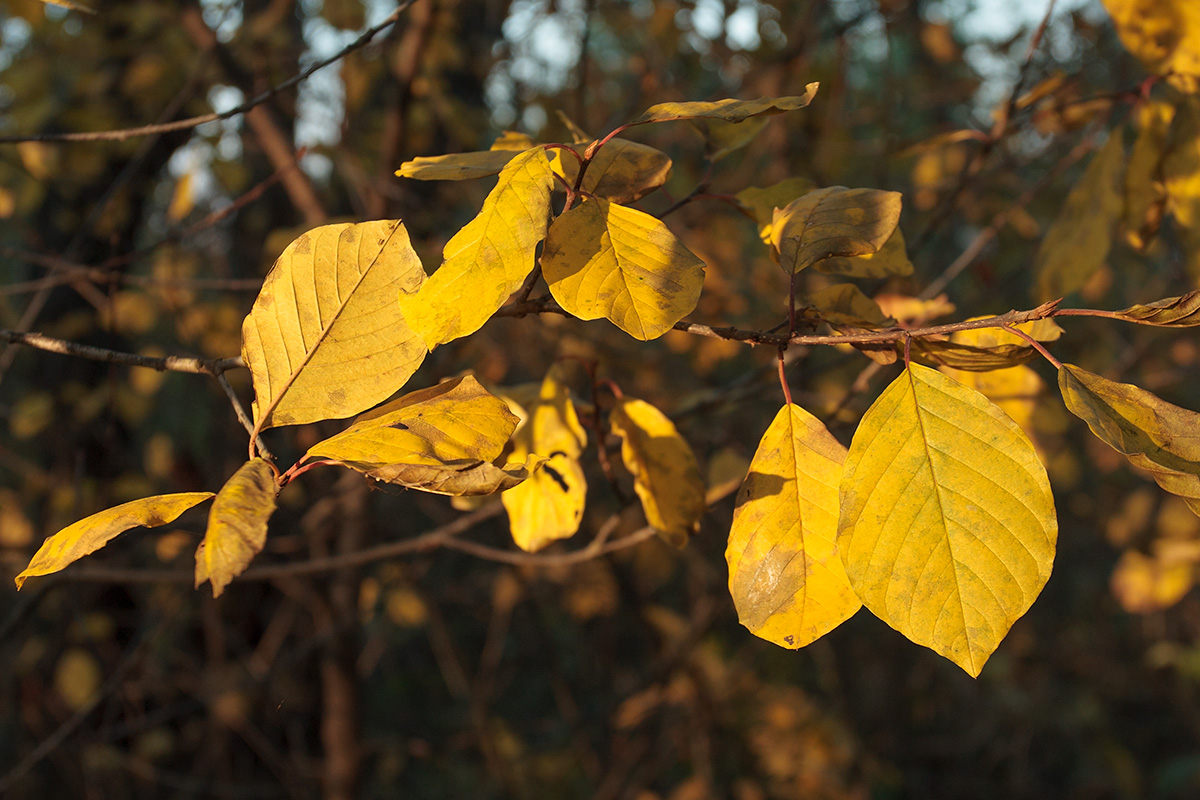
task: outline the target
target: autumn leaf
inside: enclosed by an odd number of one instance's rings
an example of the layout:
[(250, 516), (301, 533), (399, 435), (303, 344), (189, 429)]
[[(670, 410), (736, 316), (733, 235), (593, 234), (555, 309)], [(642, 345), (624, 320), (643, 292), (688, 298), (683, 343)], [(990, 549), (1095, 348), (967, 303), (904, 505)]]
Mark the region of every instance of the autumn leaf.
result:
[(1144, 614), (1165, 610), (1179, 602), (1193, 586), (1195, 581), (1195, 565), (1185, 561), (1165, 561), (1131, 550), (1123, 553), (1114, 570), (1111, 580), (1111, 588), (1122, 608), (1129, 613)]
[(834, 284), (816, 292), (806, 299), (806, 303), (814, 308), (819, 319), (834, 325), (869, 329), (885, 327), (894, 321), (885, 315), (878, 305), (853, 284)]
[(670, 420), (652, 405), (636, 398), (626, 397), (620, 399), (611, 411), (610, 422), (613, 433), (622, 438), (622, 460), (634, 478), (636, 491), (648, 521), (666, 541), (677, 547), (683, 547), (698, 527), (699, 521), (705, 510), (705, 489), (694, 454)]
[(400, 294), (399, 307), (411, 328), (419, 334), (429, 349), (477, 331), (521, 285), (533, 268), (535, 248), (546, 234), (551, 194), (554, 178), (545, 153), (540, 147), (516, 156), (504, 169), (495, 187), (488, 196), (480, 213), (445, 244), (443, 265), (417, 291)]
[(926, 337), (913, 339), (910, 348), (910, 355), (914, 360), (939, 366), (947, 366), (958, 370), (982, 372), (1013, 367), (1031, 360), (1037, 353), (1032, 347), (1024, 344), (1001, 344), (990, 346), (980, 346)]
[(1150, 72), (1166, 76), (1166, 80), (1179, 90), (1188, 93), (1200, 92), (1200, 6), (1192, 0), (1101, 0), (1112, 17), (1118, 34), (1123, 44)]
[[(615, 137), (606, 143), (595, 155), (589, 164), (580, 188), (583, 192), (619, 203), (631, 203), (663, 185), (671, 171), (672, 161), (666, 154), (650, 146)], [(578, 176), (579, 163), (575, 156), (555, 149), (554, 171), (561, 173), (569, 185), (573, 186)]]
[(816, 188), (815, 182), (807, 178), (799, 177), (792, 177), (766, 187), (748, 187), (735, 194), (735, 200), (742, 211), (755, 220), (759, 228), (760, 237), (765, 244), (770, 244), (772, 240), (772, 231), (775, 209), (785, 207), (794, 200)]
[(270, 464), (261, 458), (256, 458), (243, 465), (225, 484), (216, 496), (211, 510), (205, 535), (196, 551), (195, 584), (196, 589), (206, 580), (210, 581), (214, 598), (220, 596), (233, 578), (242, 573), (265, 544), (268, 520), (276, 508), (276, 480)]
[(928, 646), (976, 677), (1014, 622), (1029, 608), (1050, 576), (1058, 529), (1049, 482), (1029, 440), (1007, 415), (982, 395), (933, 370), (913, 364), (889, 386), (867, 412), (853, 438), (843, 475), (838, 544), (852, 588), (872, 612), (916, 643)]
[(1164, 210), (1166, 194), (1162, 179), (1162, 162), (1166, 151), (1170, 126), (1175, 114), (1175, 108), (1171, 103), (1150, 99), (1136, 112), (1139, 122), (1139, 131), (1125, 168), (1123, 226), (1127, 243), (1136, 249), (1144, 249), (1157, 233)]
[(476, 151), (428, 157), (419, 157), (403, 163), (400, 169), (395, 172), (396, 176), (426, 181), (435, 180), (464, 180), (481, 178), (499, 174), (519, 153), (506, 149)]
[(472, 376), (465, 376), (411, 393), (359, 417), (348, 429), (312, 446), (301, 460), (330, 459), (378, 480), (444, 494), (482, 494), (515, 484), (526, 477), (523, 462), (510, 468), (491, 464), (500, 456), (518, 422), (504, 401), (486, 391)]
[(1135, 305), (1113, 313), (1118, 317), (1135, 323), (1165, 327), (1191, 327), (1200, 326), (1200, 291), (1192, 291), (1182, 296), (1169, 298), (1146, 304)]
[(274, 265), (242, 327), (242, 356), (252, 376), (255, 393), (254, 416), (257, 429), (348, 417), (383, 400), (403, 386), (425, 357), (426, 347), (405, 323), (395, 302), (396, 294), (417, 290), (425, 275), (400, 221), (377, 221), (357, 224), (326, 225), (307, 232), (290, 244)]
[[(1038, 397), (1044, 392), (1045, 384), (1034, 370), (1024, 364), (987, 371), (964, 371), (942, 365), (941, 371), (960, 383), (981, 393), (1004, 411), (1028, 434), (1031, 430)], [(1015, 335), (1002, 329), (992, 328), (981, 328), (958, 331), (951, 335), (951, 342), (977, 347), (994, 347), (1024, 342)], [(1051, 325), (1035, 330), (1028, 323), (1024, 325), (1038, 341), (1051, 340), (1042, 337), (1056, 338), (1062, 331), (1050, 320), (1044, 320)]]
[(715, 101), (670, 102), (654, 105), (628, 125), (634, 125), (675, 120), (705, 118), (717, 119), (735, 123), (754, 117), (766, 115), (776, 115), (808, 106), (820, 85), (814, 82), (808, 84), (804, 95), (774, 98), (760, 98), (756, 100), (746, 100), (726, 99)]
[(54, 573), (103, 547), (119, 534), (136, 527), (157, 527), (172, 522), (189, 509), (213, 497), (212, 492), (197, 492), (154, 496), (125, 503), (94, 514), (67, 527), (46, 539), (26, 567), (14, 580), (19, 591), (27, 578)]
[(537, 398), (526, 407), (526, 419), (514, 434), (512, 458), (518, 461), (534, 454), (546, 459), (530, 479), (502, 494), (502, 502), (508, 514), (513, 538), (517, 545), (528, 552), (534, 552), (557, 540), (572, 536), (579, 528), (585, 503), (587, 484), (579, 459), (587, 438), (578, 418), (568, 389), (562, 379), (562, 367), (557, 364), (550, 369), (541, 385)]
[(1057, 217), (1041, 243), (1034, 260), (1038, 296), (1043, 300), (1052, 300), (1078, 290), (1105, 263), (1112, 244), (1113, 228), (1123, 212), (1123, 193), (1124, 149), (1120, 130), (1113, 130), (1102, 150), (1095, 154), (1078, 183), (1073, 187)]
[(769, 121), (768, 117), (761, 116), (737, 123), (719, 119), (695, 118), (690, 121), (704, 140), (706, 158), (711, 162), (716, 162), (733, 153), (749, 145), (762, 131)]
[(854, 614), (861, 606), (848, 581), (836, 544), (839, 509), (839, 488), (846, 451), (816, 418), (795, 404), (782, 407), (761, 440), (738, 496), (726, 553), (730, 590), (741, 623), (757, 636), (784, 647), (800, 648), (816, 640)]
[(780, 264), (790, 276), (820, 260), (834, 256), (855, 256), (876, 252), (891, 236), (897, 226), (901, 209), (900, 193), (869, 189), (851, 189), (835, 186), (808, 192), (774, 213), (772, 228), (772, 243), (778, 253)]
[(906, 277), (913, 273), (914, 268), (907, 255), (905, 242), (901, 229), (897, 226), (892, 234), (878, 251), (856, 256), (836, 256), (817, 261), (812, 267), (818, 271), (843, 277), (870, 278)]
[(632, 336), (645, 341), (659, 337), (696, 307), (704, 281), (704, 263), (687, 249), (662, 222), (640, 211), (598, 198), (583, 203), (560, 215), (549, 229), (542, 259), (543, 274), (556, 301), (567, 311), (580, 319), (589, 320), (605, 317)]

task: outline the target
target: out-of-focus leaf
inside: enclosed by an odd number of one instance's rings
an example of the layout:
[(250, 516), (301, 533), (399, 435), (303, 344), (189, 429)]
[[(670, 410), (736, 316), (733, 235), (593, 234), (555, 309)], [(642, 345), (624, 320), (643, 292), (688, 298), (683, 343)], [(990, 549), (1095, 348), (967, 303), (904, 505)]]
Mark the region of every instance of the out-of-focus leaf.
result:
[(587, 201), (559, 216), (549, 230), (542, 257), (543, 274), (555, 299), (566, 311), (583, 320), (605, 317), (635, 338), (647, 340), (659, 337), (696, 307), (704, 281), (704, 264), (681, 243), (662, 222), (645, 213), (598, 198)]
[(769, 121), (767, 117), (763, 116), (736, 123), (718, 119), (699, 118), (690, 120), (703, 138), (705, 145), (705, 155), (710, 161), (715, 162), (734, 152), (749, 145), (765, 127)]
[(874, 300), (887, 315), (893, 318), (906, 327), (917, 327), (922, 326), (935, 319), (951, 314), (956, 310), (956, 306), (950, 302), (944, 293), (930, 299), (924, 299), (892, 293), (884, 293), (875, 295)]
[(816, 190), (803, 195), (784, 208), (776, 210), (772, 225), (772, 241), (779, 255), (780, 264), (790, 276), (818, 261), (833, 256), (854, 256), (877, 252), (896, 229), (901, 209), (901, 195), (897, 192), (889, 192), (873, 189), (851, 189), (835, 186)]
[(1123, 226), (1127, 243), (1136, 249), (1144, 249), (1156, 234), (1164, 211), (1166, 195), (1161, 178), (1161, 166), (1167, 146), (1170, 126), (1175, 114), (1175, 105), (1159, 100), (1152, 99), (1142, 105), (1138, 113), (1139, 131), (1125, 169)]
[(626, 397), (619, 399), (609, 416), (613, 433), (622, 438), (622, 460), (635, 479), (635, 488), (648, 521), (666, 541), (677, 547), (685, 546), (691, 534), (696, 531), (705, 509), (705, 489), (694, 454), (670, 420), (652, 405), (636, 398)]
[(757, 221), (761, 240), (767, 244), (771, 244), (775, 209), (785, 207), (793, 201), (816, 188), (816, 183), (808, 178), (793, 177), (767, 187), (748, 187), (737, 193), (735, 198), (741, 208)]
[(805, 95), (751, 100), (726, 99), (715, 101), (670, 102), (654, 105), (628, 125), (633, 125), (674, 120), (705, 118), (717, 119), (735, 123), (754, 117), (766, 115), (776, 115), (808, 106), (820, 86), (816, 82), (807, 84)]
[(451, 238), (444, 248), (444, 262), (418, 291), (400, 294), (399, 306), (408, 325), (422, 337), (429, 349), (477, 331), (521, 285), (533, 268), (535, 249), (546, 233), (554, 177), (544, 150), (537, 148), (516, 156), (502, 171), (496, 186), (488, 196), (479, 215)]
[(1200, 326), (1200, 291), (1192, 291), (1178, 297), (1168, 298), (1147, 304), (1138, 304), (1114, 313), (1120, 317), (1136, 323), (1166, 327), (1191, 327)]
[(778, 413), (761, 440), (738, 495), (726, 555), (729, 571), (729, 588), (741, 623), (757, 636), (784, 647), (800, 648), (816, 640), (854, 614), (862, 605), (851, 588), (837, 550), (838, 492), (846, 451), (816, 418), (797, 405), (787, 405)]
[[(672, 161), (665, 153), (650, 146), (615, 137), (596, 153), (588, 167), (581, 186), (583, 192), (619, 203), (631, 203), (663, 185), (670, 172)], [(572, 187), (579, 172), (579, 163), (575, 157), (560, 150), (554, 150), (554, 167)]]
[(1015, 423), (982, 395), (931, 369), (911, 364), (868, 410), (854, 436), (844, 468), (838, 543), (852, 588), (872, 612), (915, 642), (930, 647), (976, 677), (1014, 622), (1026, 612), (1049, 578), (1055, 552), (1057, 525), (1049, 481), (1031, 443)]
[(511, 152), (515, 155), (529, 150), (537, 146), (535, 141), (529, 135), (515, 131), (503, 131), (494, 141), (489, 149), (493, 151), (506, 151)]
[(571, 136), (571, 143), (577, 145), (590, 143), (595, 138), (591, 136), (582, 129), (560, 109), (556, 109), (555, 114)]
[(1195, 565), (1185, 561), (1165, 561), (1147, 556), (1136, 551), (1130, 550), (1123, 553), (1116, 566), (1111, 578), (1111, 588), (1122, 608), (1129, 613), (1144, 614), (1164, 610), (1178, 603), (1195, 583)]
[(914, 268), (907, 255), (904, 237), (898, 226), (891, 236), (877, 252), (851, 257), (836, 256), (818, 261), (813, 265), (816, 270), (824, 273), (856, 278), (874, 278), (903, 277), (912, 275)]
[(818, 291), (807, 298), (807, 303), (816, 309), (817, 315), (821, 320), (837, 325), (854, 326), (858, 328), (868, 329), (885, 327), (893, 322), (880, 308), (854, 284), (836, 284)]
[(429, 157), (419, 157), (403, 163), (395, 175), (418, 180), (463, 180), (481, 178), (499, 174), (511, 160), (521, 153), (503, 147), (486, 151), (477, 151)]
[(503, 493), (502, 501), (507, 512), (514, 541), (524, 550), (533, 552), (555, 541), (575, 535), (581, 521), (586, 498), (586, 481), (579, 459), (586, 441), (586, 433), (579, 421), (568, 389), (562, 379), (562, 367), (556, 363), (548, 372), (541, 386), (537, 399), (526, 407), (527, 418), (514, 434), (512, 459), (518, 461), (534, 454), (545, 459), (540, 468), (525, 482)]
[(1113, 228), (1123, 212), (1123, 195), (1124, 149), (1120, 130), (1113, 130), (1102, 150), (1095, 154), (1080, 180), (1070, 192), (1064, 205), (1039, 247), (1034, 263), (1038, 296), (1044, 301), (1064, 296), (1082, 287), (1092, 275), (1105, 264), (1112, 242)]
[(193, 173), (189, 170), (179, 178), (175, 185), (166, 215), (169, 222), (178, 222), (184, 219), (194, 208), (195, 198)]
[(124, 531), (137, 527), (156, 527), (172, 522), (189, 509), (215, 496), (210, 492), (197, 492), (154, 496), (125, 503), (94, 514), (67, 527), (45, 540), (28, 565), (14, 580), (18, 591), (27, 578), (56, 572), (77, 560), (99, 549)]
[(1200, 6), (1192, 0), (1103, 0), (1103, 4), (1110, 14), (1123, 44), (1150, 72), (1164, 76), (1176, 88), (1186, 93), (1200, 92)]
[[(1031, 432), (1034, 411), (1039, 397), (1046, 388), (1042, 379), (1029, 366), (1020, 365), (988, 371), (965, 371), (941, 366), (941, 371), (963, 384), (981, 393), (1003, 410), (1027, 433)], [(1022, 339), (1002, 329), (982, 328), (954, 332), (951, 336), (951, 342), (979, 347), (992, 347), (1023, 343)], [(1054, 340), (1061, 334), (1061, 328), (1048, 319), (1019, 326), (1039, 341)], [(1051, 324), (1038, 326), (1043, 321)], [(1045, 340), (1039, 336), (1052, 337)]]
[(225, 484), (214, 499), (205, 535), (196, 551), (195, 584), (196, 589), (206, 580), (210, 581), (214, 598), (220, 596), (233, 578), (242, 573), (265, 544), (269, 519), (276, 507), (276, 484), (273, 470), (265, 460), (256, 458), (243, 465)]
[(242, 356), (252, 375), (255, 397), (253, 406), (255, 422), (260, 429), (347, 417), (381, 401), (403, 386), (427, 355), (424, 345), (405, 322), (395, 301), (396, 294), (416, 290), (424, 279), (424, 271), (400, 221), (375, 221), (366, 223), (326, 225), (309, 231), (291, 243), (275, 263), (242, 327)]

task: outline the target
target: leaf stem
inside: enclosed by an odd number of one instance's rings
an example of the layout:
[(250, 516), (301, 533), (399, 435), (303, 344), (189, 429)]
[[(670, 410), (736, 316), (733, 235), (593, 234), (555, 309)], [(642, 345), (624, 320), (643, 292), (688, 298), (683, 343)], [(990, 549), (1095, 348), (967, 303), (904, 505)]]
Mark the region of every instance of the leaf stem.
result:
[(1057, 369), (1062, 369), (1062, 363), (1055, 358), (1041, 343), (1025, 332), (1010, 324), (1002, 326), (1004, 329), (1017, 336), (1023, 339), (1036, 350)]
[(778, 374), (780, 383), (784, 396), (786, 404), (790, 406), (793, 402), (785, 371), (785, 348), (781, 347), (778, 351)]

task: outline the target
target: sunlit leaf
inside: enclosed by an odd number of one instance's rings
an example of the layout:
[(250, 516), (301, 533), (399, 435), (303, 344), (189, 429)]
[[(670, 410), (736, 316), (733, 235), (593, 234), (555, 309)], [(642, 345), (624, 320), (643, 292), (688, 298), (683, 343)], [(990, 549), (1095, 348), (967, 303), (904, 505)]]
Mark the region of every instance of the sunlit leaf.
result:
[(485, 151), (477, 151), (429, 157), (419, 157), (403, 163), (400, 169), (395, 172), (396, 176), (420, 180), (460, 180), (475, 179), (499, 174), (520, 152), (504, 148)]
[(1194, 511), (1200, 515), (1200, 414), (1175, 406), (1134, 385), (1114, 382), (1070, 364), (1064, 364), (1058, 371), (1059, 386), (1066, 406), (1072, 413), (1084, 420), (1095, 435), (1107, 444), (1128, 457), (1134, 465), (1147, 471), (1164, 490), (1183, 497)]
[(851, 444), (842, 482), (838, 545), (852, 586), (870, 611), (915, 642), (934, 649), (976, 677), (1012, 625), (1033, 603), (1050, 575), (1058, 534), (1050, 483), (1029, 439), (1007, 415), (978, 393), (933, 370), (913, 364), (888, 387), (863, 418)]
[(1080, 180), (1071, 190), (1062, 208), (1038, 249), (1034, 262), (1038, 297), (1049, 300), (1064, 296), (1082, 287), (1092, 275), (1104, 265), (1111, 247), (1114, 226), (1123, 212), (1123, 192), (1124, 150), (1120, 130), (1113, 130), (1102, 150), (1095, 154)]
[(1168, 298), (1147, 304), (1140, 304), (1115, 312), (1121, 318), (1142, 324), (1166, 327), (1191, 327), (1200, 326), (1200, 291), (1192, 291), (1178, 297)]
[[(619, 203), (633, 202), (663, 185), (670, 172), (672, 161), (666, 154), (650, 146), (615, 137), (596, 153), (589, 165), (580, 188), (584, 192)], [(571, 154), (556, 150), (554, 167), (572, 187), (578, 175), (579, 161)]]
[(1175, 88), (1192, 94), (1200, 91), (1200, 6), (1192, 0), (1103, 0), (1103, 4), (1112, 16), (1117, 32), (1126, 48), (1141, 61), (1148, 71), (1164, 76)]
[(419, 338), (410, 330), (395, 303), (396, 294), (418, 289), (425, 275), (400, 221), (376, 221), (367, 223), (328, 225), (306, 232), (288, 246), (273, 267), (242, 327), (242, 355), (254, 381), (254, 419), (260, 429), (350, 416), (385, 399), (404, 384), (421, 363), (427, 351)]
[(410, 327), (421, 336), (429, 349), (478, 330), (521, 285), (533, 268), (535, 249), (546, 234), (551, 193), (554, 178), (544, 150), (538, 148), (516, 156), (501, 172), (497, 185), (488, 196), (479, 215), (450, 239), (443, 251), (445, 261), (417, 292), (400, 294), (399, 307)]
[(567, 386), (563, 383), (561, 366), (555, 365), (547, 374), (534, 401), (526, 406), (527, 418), (514, 434), (512, 459), (519, 461), (534, 453), (546, 460), (530, 479), (502, 494), (502, 501), (507, 512), (514, 541), (524, 550), (533, 552), (557, 540), (572, 536), (579, 529), (586, 498), (586, 481), (579, 459), (586, 441), (586, 433), (579, 421)]
[(780, 114), (808, 106), (820, 85), (816, 82), (807, 84), (805, 95), (751, 100), (727, 99), (716, 101), (669, 102), (655, 105), (629, 124), (633, 125), (674, 120), (704, 118), (718, 119), (737, 123), (752, 117)]
[(903, 277), (912, 275), (914, 268), (907, 255), (904, 237), (898, 226), (887, 241), (876, 252), (850, 257), (835, 256), (818, 261), (813, 265), (814, 269), (824, 273), (856, 278), (874, 278)]
[(816, 190), (803, 195), (784, 208), (776, 210), (772, 226), (772, 242), (779, 255), (780, 264), (790, 276), (818, 261), (833, 256), (854, 256), (877, 252), (896, 229), (901, 209), (900, 193), (869, 189), (851, 189), (835, 186)]
[(1129, 613), (1144, 614), (1164, 610), (1178, 603), (1194, 585), (1196, 566), (1192, 563), (1177, 561), (1165, 561), (1147, 556), (1136, 551), (1129, 550), (1123, 553), (1116, 566), (1111, 578), (1111, 588), (1122, 608)]
[(1139, 131), (1133, 146), (1125, 169), (1123, 226), (1127, 243), (1137, 249), (1144, 249), (1157, 232), (1164, 209), (1166, 194), (1162, 179), (1162, 162), (1167, 148), (1170, 125), (1175, 113), (1175, 106), (1164, 101), (1151, 99), (1144, 103), (1138, 111)]
[(772, 227), (776, 208), (783, 208), (796, 199), (816, 188), (816, 183), (808, 178), (792, 177), (766, 187), (748, 187), (734, 195), (738, 205), (757, 222), (761, 240), (769, 245), (772, 240)]
[(817, 316), (822, 320), (837, 325), (847, 325), (865, 329), (885, 327), (893, 321), (885, 315), (878, 305), (853, 284), (836, 284), (818, 291), (807, 298), (806, 303), (816, 309)]
[(135, 527), (155, 527), (167, 524), (178, 518), (182, 513), (215, 496), (210, 492), (196, 492), (154, 496), (125, 503), (94, 514), (67, 527), (45, 540), (28, 565), (14, 580), (18, 591), (27, 578), (54, 573), (81, 558), (99, 549), (121, 533)]
[(210, 511), (206, 533), (196, 552), (195, 583), (196, 589), (206, 580), (210, 581), (214, 598), (220, 596), (233, 578), (242, 573), (265, 544), (268, 521), (275, 509), (277, 487), (274, 474), (269, 463), (259, 457), (246, 463), (229, 479), (218, 493)]
[(515, 155), (535, 147), (536, 143), (529, 135), (516, 131), (503, 131), (493, 142), (489, 150), (494, 151), (509, 151)]
[(704, 280), (704, 264), (681, 243), (663, 223), (648, 214), (598, 198), (584, 203), (559, 216), (549, 230), (542, 258), (543, 274), (555, 299), (568, 312), (585, 321), (605, 317), (635, 338), (648, 341), (662, 335), (696, 307)]
[(618, 400), (610, 415), (610, 423), (614, 434), (622, 438), (622, 460), (635, 479), (635, 488), (648, 521), (666, 541), (677, 547), (685, 546), (691, 534), (696, 531), (705, 509), (705, 489), (694, 454), (670, 420), (652, 405), (636, 398), (625, 397)]
[(782, 407), (762, 438), (738, 495), (726, 552), (730, 592), (742, 624), (759, 637), (785, 647), (800, 648), (816, 640), (854, 614), (862, 606), (849, 584), (836, 545), (839, 508), (838, 492), (846, 451), (816, 418), (797, 405)]
[(445, 494), (484, 494), (514, 485), (525, 477), (522, 457), (511, 469), (495, 465), (519, 420), (503, 400), (489, 393), (470, 375), (411, 393), (359, 417), (348, 429), (310, 447), (303, 460), (330, 459), (378, 480)]

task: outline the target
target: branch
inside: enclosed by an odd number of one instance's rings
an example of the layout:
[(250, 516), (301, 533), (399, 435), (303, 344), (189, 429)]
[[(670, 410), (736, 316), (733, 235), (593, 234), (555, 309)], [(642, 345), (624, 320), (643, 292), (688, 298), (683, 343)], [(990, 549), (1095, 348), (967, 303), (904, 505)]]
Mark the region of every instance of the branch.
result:
[(241, 105), (222, 113), (212, 113), (167, 123), (115, 130), (91, 132), (48, 134), (0, 137), (0, 144), (12, 144), (24, 142), (64, 142), (123, 141), (130, 138), (152, 135), (193, 128), (206, 123), (228, 119), (245, 113), (266, 102), (279, 93), (299, 84), (321, 69), (339, 61), (349, 54), (364, 47), (381, 32), (398, 21), (402, 13), (413, 4), (416, 0), (405, 0), (385, 20), (369, 29), (337, 53), (312, 65), (307, 69), (289, 79), (278, 84)]
[(157, 370), (218, 376), (231, 369), (244, 367), (241, 357), (218, 359), (187, 358), (175, 356), (155, 357), (122, 352), (49, 337), (36, 333), (27, 333), (0, 329), (0, 340), (13, 344), (19, 344), (54, 353), (110, 363), (149, 368)]

